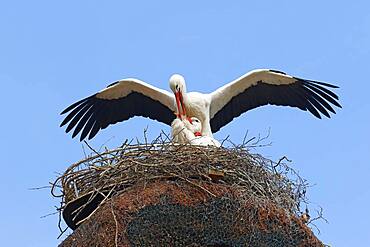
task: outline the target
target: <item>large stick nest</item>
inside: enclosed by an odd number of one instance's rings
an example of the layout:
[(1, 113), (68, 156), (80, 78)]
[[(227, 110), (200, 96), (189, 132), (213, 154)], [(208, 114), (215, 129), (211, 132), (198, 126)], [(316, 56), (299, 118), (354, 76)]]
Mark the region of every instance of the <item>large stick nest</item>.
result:
[(251, 201), (256, 204), (272, 203), (290, 214), (300, 216), (300, 204), (305, 201), (305, 195), (307, 184), (294, 170), (287, 166), (285, 156), (276, 163), (259, 155), (250, 153), (246, 145), (236, 146), (228, 148), (203, 147), (184, 145), (174, 145), (170, 143), (162, 142), (161, 143), (143, 144), (135, 145), (125, 144), (114, 150), (106, 150), (100, 153), (94, 150), (94, 154), (70, 166), (65, 173), (56, 180), (52, 189), (52, 195), (62, 198), (61, 211), (71, 202), (85, 197), (83, 203), (74, 209), (74, 219), (78, 218), (78, 214), (83, 211), (86, 206), (90, 204), (99, 196), (104, 199), (99, 200), (98, 206), (117, 193), (122, 193), (136, 184), (160, 180), (179, 180), (184, 181), (203, 191), (207, 192), (210, 196), (215, 196), (203, 186), (204, 183), (215, 183), (222, 184), (236, 188), (240, 191), (240, 200)]

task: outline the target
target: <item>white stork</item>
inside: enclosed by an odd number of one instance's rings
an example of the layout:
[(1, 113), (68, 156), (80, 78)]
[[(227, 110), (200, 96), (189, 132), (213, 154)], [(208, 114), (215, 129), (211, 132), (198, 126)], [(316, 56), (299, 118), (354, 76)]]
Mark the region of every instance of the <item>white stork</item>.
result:
[(173, 143), (186, 144), (201, 146), (214, 146), (219, 147), (222, 145), (212, 137), (206, 136), (202, 136), (201, 132), (202, 126), (200, 120), (195, 117), (192, 117), (188, 119), (183, 119), (177, 118), (173, 121), (171, 125), (172, 131), (171, 130), (172, 139)]
[(321, 118), (320, 113), (330, 118), (328, 111), (336, 114), (331, 104), (341, 108), (337, 95), (327, 88), (339, 88), (330, 84), (293, 77), (281, 71), (262, 69), (252, 71), (208, 94), (193, 92), (187, 92), (184, 77), (176, 74), (170, 77), (170, 87), (174, 95), (164, 90), (157, 88), (137, 79), (125, 79), (114, 82), (99, 92), (77, 102), (65, 109), (61, 114), (69, 113), (62, 122), (61, 126), (69, 123), (66, 129), (67, 133), (75, 127), (72, 138), (82, 131), (80, 138), (81, 142), (85, 138), (91, 139), (101, 130), (112, 124), (123, 121), (135, 116), (147, 117), (164, 123), (168, 125), (176, 118), (175, 111), (178, 115), (185, 115), (189, 117), (197, 117), (202, 123), (202, 135), (212, 137), (212, 133), (216, 132), (222, 127), (229, 123), (234, 118), (251, 109), (267, 104), (296, 107), (302, 110), (311, 112), (316, 118)]

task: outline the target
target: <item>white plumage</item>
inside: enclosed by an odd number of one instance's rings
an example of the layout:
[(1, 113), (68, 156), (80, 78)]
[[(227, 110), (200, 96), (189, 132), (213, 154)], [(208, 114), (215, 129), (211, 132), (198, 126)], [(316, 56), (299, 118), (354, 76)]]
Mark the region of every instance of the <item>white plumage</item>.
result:
[(183, 144), (187, 144), (201, 146), (214, 146), (219, 147), (222, 145), (218, 141), (211, 137), (207, 136), (203, 136), (199, 135), (202, 127), (200, 120), (194, 117), (190, 117), (191, 122), (187, 119), (182, 119), (177, 118), (172, 122), (171, 126), (172, 130), (171, 133), (173, 143)]

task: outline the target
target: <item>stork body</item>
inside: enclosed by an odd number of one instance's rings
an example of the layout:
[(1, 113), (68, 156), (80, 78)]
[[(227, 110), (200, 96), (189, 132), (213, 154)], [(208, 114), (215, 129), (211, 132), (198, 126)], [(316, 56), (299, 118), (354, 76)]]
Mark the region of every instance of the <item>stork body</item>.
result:
[(202, 135), (212, 137), (212, 133), (216, 132), (235, 118), (247, 111), (263, 105), (272, 105), (296, 107), (304, 111), (308, 111), (316, 117), (321, 119), (321, 114), (330, 118), (329, 112), (336, 114), (332, 106), (341, 107), (338, 101), (338, 96), (329, 89), (338, 87), (331, 84), (309, 80), (292, 76), (280, 71), (264, 69), (260, 70), (254, 70), (221, 87), (212, 93), (206, 94), (195, 92), (187, 92), (184, 78), (177, 74), (171, 76), (169, 84), (173, 94), (136, 79), (125, 79), (115, 82), (99, 92), (75, 103), (64, 110), (61, 114), (68, 113), (60, 126), (67, 124), (66, 132), (73, 130), (72, 138), (81, 132), (80, 141), (87, 137), (91, 139), (101, 130), (112, 124), (123, 121), (135, 116), (147, 117), (169, 125), (178, 116), (197, 117), (202, 123)]
[(200, 146), (210, 146), (221, 147), (221, 144), (217, 140), (212, 137), (208, 136), (198, 136), (191, 141), (191, 145)]
[(172, 142), (180, 144), (187, 144), (199, 146), (214, 146), (219, 147), (222, 145), (212, 137), (208, 136), (202, 136), (201, 132), (202, 128), (202, 124), (200, 120), (195, 117), (191, 117), (189, 120), (185, 118), (186, 119), (181, 119), (177, 118), (172, 122), (171, 126), (172, 130), (171, 135), (172, 133)]
[(177, 118), (172, 122), (171, 127), (171, 131), (172, 141), (173, 143), (184, 144), (191, 144), (192, 141), (197, 137), (196, 133), (200, 133), (201, 129), (201, 127), (200, 120), (194, 117), (192, 117), (188, 120), (189, 119), (181, 119)]
[(195, 117), (199, 119), (202, 124), (201, 132), (203, 136), (208, 136), (213, 137), (210, 124), (210, 118), (209, 114), (210, 110), (210, 98), (208, 94), (204, 94), (196, 92), (188, 92), (190, 93), (183, 94), (183, 103), (185, 107), (186, 113), (187, 116), (191, 117)]

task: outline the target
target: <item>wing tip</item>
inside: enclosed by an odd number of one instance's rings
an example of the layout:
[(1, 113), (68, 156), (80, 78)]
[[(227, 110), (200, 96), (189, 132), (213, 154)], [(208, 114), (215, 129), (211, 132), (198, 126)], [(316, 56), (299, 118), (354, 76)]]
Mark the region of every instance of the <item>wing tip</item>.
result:
[(78, 132), (74, 131), (72, 135), (72, 139), (78, 135)]
[(314, 83), (320, 84), (320, 85), (332, 88), (341, 88), (338, 86), (333, 84), (322, 82), (310, 80), (308, 80), (309, 82)]
[(65, 114), (71, 110), (72, 110), (71, 106), (68, 107), (64, 109), (64, 110), (60, 112), (60, 116), (61, 115)]
[(328, 87), (333, 88), (340, 88), (339, 86), (332, 84), (324, 82), (312, 80), (305, 79), (297, 77), (292, 77), (295, 79), (299, 81), (301, 81), (313, 84), (317, 84)]

